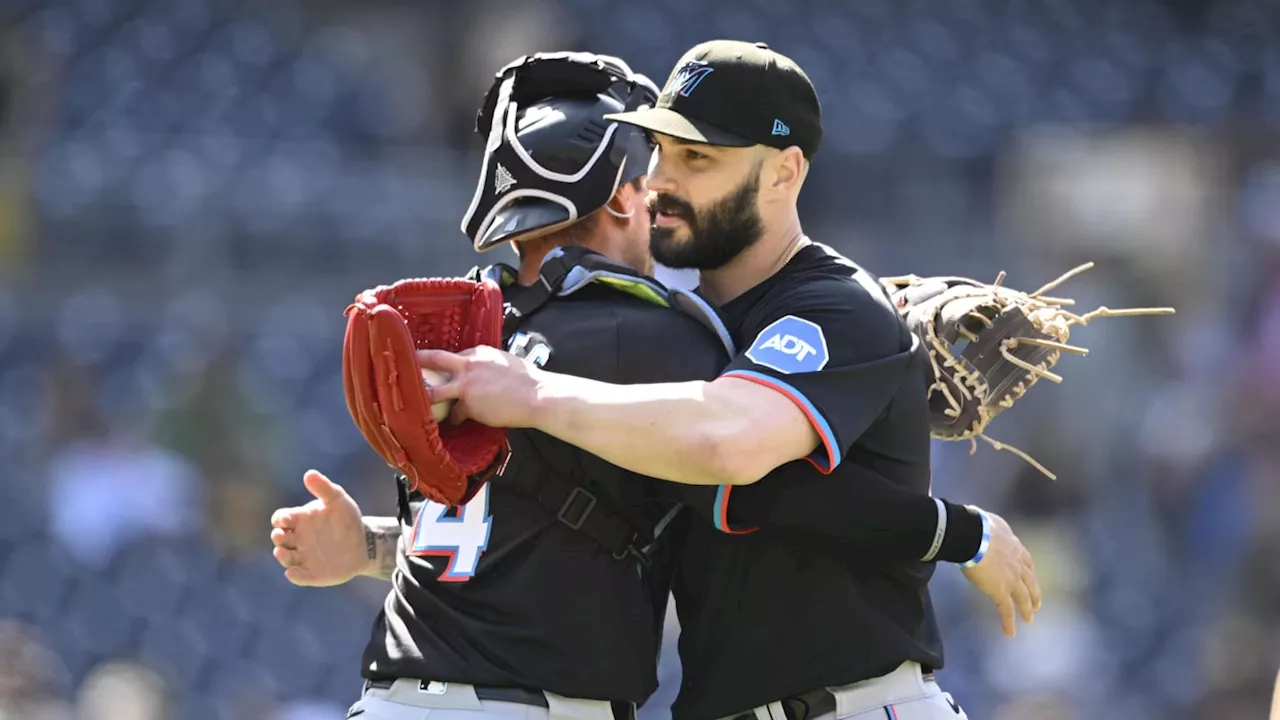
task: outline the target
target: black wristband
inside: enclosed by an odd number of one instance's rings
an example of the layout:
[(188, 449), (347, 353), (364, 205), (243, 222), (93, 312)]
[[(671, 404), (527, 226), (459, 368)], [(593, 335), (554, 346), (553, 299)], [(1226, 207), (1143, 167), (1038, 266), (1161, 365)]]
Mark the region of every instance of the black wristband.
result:
[(942, 504), (946, 507), (948, 515), (945, 534), (940, 548), (935, 557), (936, 562), (964, 563), (972, 559), (979, 549), (983, 532), (981, 517), (967, 508), (944, 500)]

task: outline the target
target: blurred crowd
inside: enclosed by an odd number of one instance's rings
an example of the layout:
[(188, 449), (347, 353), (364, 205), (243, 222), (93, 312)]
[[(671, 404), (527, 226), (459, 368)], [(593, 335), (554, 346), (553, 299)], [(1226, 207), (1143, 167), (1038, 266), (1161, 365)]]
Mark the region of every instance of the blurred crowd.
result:
[[(934, 492), (1003, 513), (1037, 556), (1045, 610), (1013, 640), (1000, 636), (994, 610), (950, 567), (933, 584), (949, 660), (940, 680), (976, 720), (1080, 720), (1099, 717), (1183, 720), (1263, 717), (1280, 656), (1280, 509), (1280, 347), (1280, 25), (1273, 2), (1247, 0), (698, 0), (478, 0), (462, 3), (405, 3), (388, 0), (7, 0), (0, 12), (0, 719), (340, 719), (359, 693), (358, 657), (386, 585), (370, 580), (325, 590), (290, 587), (268, 552), (272, 509), (306, 501), (300, 475), (315, 466), (346, 486), (368, 514), (392, 514), (395, 486), (348, 419), (340, 382), (341, 311), (359, 289), (408, 276), (452, 275), (511, 255), (474, 256), (459, 228), (479, 161), (474, 112), (495, 70), (525, 51), (579, 49), (617, 54), (660, 83), (685, 48), (713, 36), (766, 41), (803, 65), (821, 92), (827, 135), (801, 201), (806, 230), (879, 274), (966, 274), (1032, 290), (1085, 260), (1098, 265), (1054, 292), (1078, 300), (1078, 308), (1174, 305), (1176, 317), (1099, 319), (1072, 335), (1092, 353), (1061, 361), (1062, 386), (1044, 384), (993, 425), (990, 434), (1029, 453), (1057, 474), (1056, 481), (989, 445), (937, 444)], [(679, 674), (668, 651), (661, 693), (642, 714), (661, 720)]]

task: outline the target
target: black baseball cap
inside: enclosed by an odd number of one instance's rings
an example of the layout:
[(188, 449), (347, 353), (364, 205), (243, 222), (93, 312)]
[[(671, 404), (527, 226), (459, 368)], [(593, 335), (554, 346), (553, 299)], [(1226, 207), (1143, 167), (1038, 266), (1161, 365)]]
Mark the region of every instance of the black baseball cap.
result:
[(816, 91), (807, 75), (793, 60), (771, 49), (764, 43), (727, 40), (716, 40), (699, 44), (684, 54), (670, 75), (653, 108), (609, 115), (606, 118), (686, 140), (714, 145), (743, 147), (760, 144), (781, 149), (797, 145), (809, 160), (816, 154), (822, 138), (821, 110)]

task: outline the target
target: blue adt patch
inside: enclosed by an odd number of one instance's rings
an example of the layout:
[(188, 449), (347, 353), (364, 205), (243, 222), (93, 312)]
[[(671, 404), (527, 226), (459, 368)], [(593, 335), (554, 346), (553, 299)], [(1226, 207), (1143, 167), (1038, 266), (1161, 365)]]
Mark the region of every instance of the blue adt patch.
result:
[(814, 372), (824, 369), (829, 359), (829, 353), (824, 334), (820, 326), (810, 321), (793, 316), (786, 316), (772, 323), (761, 331), (745, 354), (752, 362), (785, 374)]

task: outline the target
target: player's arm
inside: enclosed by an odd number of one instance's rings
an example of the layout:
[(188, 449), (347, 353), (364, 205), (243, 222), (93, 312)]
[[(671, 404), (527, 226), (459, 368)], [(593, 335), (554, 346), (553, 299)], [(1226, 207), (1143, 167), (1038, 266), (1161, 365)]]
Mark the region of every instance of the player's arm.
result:
[(534, 427), (618, 465), (644, 475), (682, 483), (708, 485), (752, 483), (780, 464), (806, 456), (820, 441), (797, 407), (776, 393), (733, 378), (681, 383), (621, 386), (562, 375), (548, 375), (537, 402)]
[[(723, 532), (740, 535), (762, 527), (831, 545), (850, 557), (892, 562), (916, 560), (958, 563), (970, 562), (980, 553), (985, 527), (978, 509), (917, 493), (868, 472), (858, 472), (854, 477), (844, 478), (837, 484), (825, 478), (810, 475), (778, 478), (747, 488), (721, 488), (714, 496), (688, 497), (686, 502)], [(814, 503), (804, 487), (822, 482), (824, 503)]]
[[(862, 468), (838, 482), (810, 473), (784, 473), (748, 487), (710, 487), (660, 483), (654, 491), (689, 508), (698, 522), (708, 522), (723, 533), (744, 535), (766, 527), (769, 532), (822, 544), (854, 559), (890, 562), (912, 561), (968, 563), (981, 553), (985, 528), (980, 509), (912, 491)], [(814, 503), (806, 487), (822, 483), (823, 503)]]
[(324, 587), (343, 584), (358, 576), (390, 578), (395, 565), (401, 531), (396, 517), (363, 516), (358, 505), (345, 489), (315, 469), (304, 473), (303, 483), (314, 499), (304, 505), (277, 509), (271, 517), (273, 556), (285, 570), (285, 578), (295, 585)]
[(751, 344), (713, 381), (622, 386), (552, 374), (541, 376), (530, 421), (536, 428), (635, 472), (675, 482), (702, 485), (741, 485), (754, 483), (772, 470), (791, 461), (807, 459), (825, 473), (837, 466), (847, 449), (885, 408), (910, 366), (910, 340), (892, 308), (850, 283), (825, 283), (776, 300), (746, 327)]
[(362, 521), (367, 563), (359, 574), (366, 577), (377, 578), (390, 581), (395, 570), (402, 530), (398, 518), (381, 516), (363, 516)]

